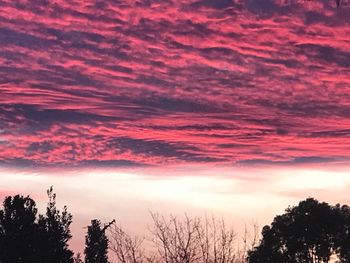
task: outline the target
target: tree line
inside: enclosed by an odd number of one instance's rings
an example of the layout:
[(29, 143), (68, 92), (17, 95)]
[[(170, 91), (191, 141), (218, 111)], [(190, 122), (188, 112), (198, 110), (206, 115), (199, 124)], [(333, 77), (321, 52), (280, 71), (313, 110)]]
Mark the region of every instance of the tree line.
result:
[(95, 218), (87, 228), (84, 253), (75, 255), (67, 244), (72, 237), (70, 228), (73, 218), (65, 205), (61, 211), (56, 208), (56, 195), (51, 187), (47, 192), (48, 198), (45, 214), (39, 214), (34, 200), (28, 196), (17, 195), (6, 197), (3, 202), (3, 206), (0, 212), (0, 263), (109, 263), (113, 262), (122, 263), (258, 263), (262, 262), (279, 263), (299, 263), (350, 262), (350, 208), (346, 205), (333, 205), (310, 198), (302, 201), (296, 206), (287, 208), (284, 214), (276, 216), (271, 224), (263, 227), (259, 237), (257, 226), (253, 226), (252, 231), (245, 231), (244, 239), (240, 241), (233, 229), (226, 226), (224, 220), (218, 220), (214, 217), (209, 218), (191, 217), (187, 216), (180, 218), (173, 216), (165, 217), (155, 213), (151, 213), (153, 224), (147, 237), (130, 236), (114, 219), (105, 225)]

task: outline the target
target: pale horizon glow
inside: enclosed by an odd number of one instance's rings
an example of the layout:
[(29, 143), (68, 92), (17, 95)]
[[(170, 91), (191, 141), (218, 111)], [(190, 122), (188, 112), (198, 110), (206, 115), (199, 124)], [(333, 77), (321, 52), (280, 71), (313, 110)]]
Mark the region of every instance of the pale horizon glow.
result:
[(170, 214), (181, 215), (185, 213), (194, 216), (212, 215), (222, 218), (236, 230), (241, 235), (245, 224), (257, 223), (260, 227), (271, 222), (274, 216), (281, 213), (290, 205), (296, 205), (299, 201), (309, 197), (314, 197), (322, 201), (333, 203), (350, 204), (350, 199), (347, 193), (350, 185), (349, 169), (345, 168), (340, 169), (296, 167), (292, 168), (282, 167), (278, 168), (264, 167), (245, 168), (241, 167), (213, 167), (189, 168), (183, 169), (178, 167), (173, 169), (172, 175), (169, 169), (132, 169), (128, 170), (84, 169), (78, 170), (70, 169), (57, 171), (51, 170), (40, 170), (0, 169), (0, 192), (2, 199), (6, 196), (15, 194), (30, 195), (37, 203), (41, 214), (46, 204), (46, 189), (53, 185), (56, 193), (58, 206), (61, 210), (63, 205), (67, 205), (74, 218), (72, 227), (73, 237), (71, 244), (72, 249), (76, 251), (83, 251), (85, 230), (91, 219), (97, 218), (105, 222), (115, 219), (131, 233), (145, 235), (151, 222), (150, 211), (161, 213), (166, 216)]

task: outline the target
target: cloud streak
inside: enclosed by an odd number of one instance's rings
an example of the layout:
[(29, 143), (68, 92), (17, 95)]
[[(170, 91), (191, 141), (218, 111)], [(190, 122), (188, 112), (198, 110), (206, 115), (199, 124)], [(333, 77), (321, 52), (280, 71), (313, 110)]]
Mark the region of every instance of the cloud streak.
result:
[(346, 38), (349, 34), (349, 11), (345, 3), (341, 10), (336, 10), (330, 1), (295, 2), (291, 3), (276, 0), (252, 1), (225, 0), (161, 1), (152, 0), (128, 1), (22, 1), (1, 0), (0, 6), (3, 11), (0, 15), (0, 94), (0, 163), (12, 166), (156, 166), (206, 163), (228, 165), (234, 164), (301, 165), (330, 162), (346, 162), (349, 155), (350, 105), (349, 89), (350, 45)]

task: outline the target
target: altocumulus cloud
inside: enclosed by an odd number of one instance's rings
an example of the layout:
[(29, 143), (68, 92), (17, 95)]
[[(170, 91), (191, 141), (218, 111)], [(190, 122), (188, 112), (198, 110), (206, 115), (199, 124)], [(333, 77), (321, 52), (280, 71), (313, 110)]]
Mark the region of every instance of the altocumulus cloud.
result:
[(158, 1), (121, 1), (17, 1), (1, 0), (0, 53), (0, 163), (11, 166), (50, 166), (61, 165), (84, 166), (117, 166), (130, 167), (206, 163), (210, 164), (269, 165), (304, 165), (317, 163), (344, 162), (349, 154), (350, 109), (349, 44), (346, 38), (350, 33), (350, 13), (346, 4), (338, 12), (331, 1), (290, 2), (275, 0), (254, 1), (224, 0)]

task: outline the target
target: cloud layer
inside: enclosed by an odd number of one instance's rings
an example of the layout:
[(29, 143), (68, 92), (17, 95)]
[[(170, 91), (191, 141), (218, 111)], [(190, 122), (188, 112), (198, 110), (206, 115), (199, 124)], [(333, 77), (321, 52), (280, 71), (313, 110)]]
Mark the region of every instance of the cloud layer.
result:
[(157, 166), (200, 163), (253, 165), (258, 164), (309, 164), (347, 161), (350, 151), (350, 51), (350, 13), (346, 3), (337, 11), (332, 1), (279, 1), (197, 0), (187, 1), (155, 0), (105, 1), (45, 0), (1, 0), (0, 29), (0, 164), (12, 166)]

